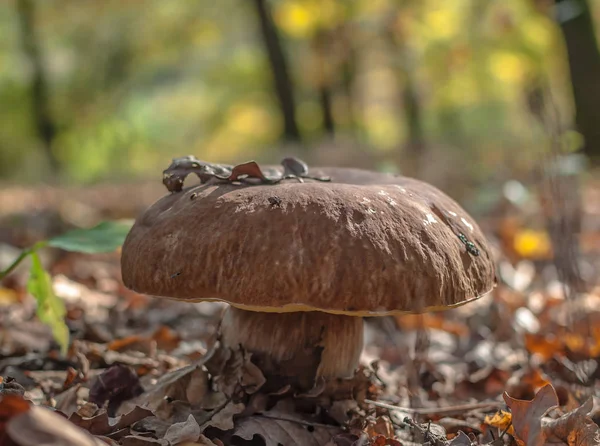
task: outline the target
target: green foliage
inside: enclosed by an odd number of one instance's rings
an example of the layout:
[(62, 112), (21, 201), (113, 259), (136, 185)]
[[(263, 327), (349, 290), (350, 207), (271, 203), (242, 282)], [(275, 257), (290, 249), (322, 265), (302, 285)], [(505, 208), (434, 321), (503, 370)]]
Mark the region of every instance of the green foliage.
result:
[(69, 342), (69, 330), (65, 323), (64, 318), (66, 314), (66, 310), (63, 301), (54, 294), (51, 277), (43, 267), (41, 261), (37, 252), (32, 251), (30, 255), (32, 260), (29, 279), (27, 285), (27, 290), (35, 297), (37, 304), (37, 314), (39, 319), (51, 328), (54, 337), (61, 348), (61, 352), (65, 354), (67, 350)]
[(74, 230), (48, 240), (45, 245), (69, 251), (79, 252), (91, 254), (96, 253), (112, 252), (122, 245), (125, 238), (131, 227), (130, 223), (122, 221), (105, 221), (90, 229), (80, 229)]
[[(570, 111), (569, 86), (565, 79), (565, 56), (558, 28), (550, 18), (528, 1), (481, 2), (477, 0), (400, 2), (389, 0), (345, 2), (337, 0), (272, 0), (269, 4), (289, 61), (299, 123), (306, 141), (317, 145), (324, 138), (320, 86), (327, 83), (331, 91), (332, 114), (338, 136), (346, 136), (374, 151), (400, 151), (411, 138), (403, 96), (410, 77), (420, 108), (420, 117), (428, 144), (468, 156), (474, 173), (497, 166), (489, 154), (525, 153), (542, 134), (527, 105), (529, 87), (539, 79), (546, 79), (555, 91), (559, 108)], [(273, 81), (252, 2), (171, 2), (148, 0), (142, 8), (128, 2), (70, 2), (61, 0), (36, 3), (36, 32), (47, 68), (51, 111), (59, 129), (51, 149), (61, 163), (65, 178), (81, 183), (150, 174), (162, 169), (172, 156), (188, 152), (208, 161), (233, 162), (258, 157), (269, 147), (276, 147), (283, 130), (273, 86)], [(7, 104), (0, 112), (0, 133), (0, 175), (21, 180), (44, 178), (44, 157), (32, 125), (29, 64), (24, 62), (14, 3), (0, 1), (0, 103)]]
[(24, 250), (12, 264), (5, 270), (0, 272), (0, 280), (7, 276), (27, 257), (31, 257), (31, 266), (27, 289), (36, 300), (37, 304), (37, 314), (40, 320), (51, 328), (55, 339), (60, 346), (63, 354), (67, 351), (69, 341), (69, 332), (64, 319), (66, 312), (64, 304), (53, 292), (51, 277), (44, 268), (38, 254), (38, 250), (47, 247), (59, 248), (67, 251), (87, 253), (99, 253), (112, 252), (122, 245), (128, 232), (131, 227), (131, 223), (126, 221), (105, 221), (90, 229), (77, 229), (51, 239), (37, 243), (31, 248)]

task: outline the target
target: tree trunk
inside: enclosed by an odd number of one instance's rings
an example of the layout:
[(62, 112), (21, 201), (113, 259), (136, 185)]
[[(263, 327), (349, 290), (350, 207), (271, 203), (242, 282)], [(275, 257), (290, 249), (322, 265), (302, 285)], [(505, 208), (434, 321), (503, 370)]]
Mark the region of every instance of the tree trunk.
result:
[(415, 84), (412, 78), (412, 73), (407, 71), (405, 78), (405, 83), (403, 93), (403, 101), (406, 120), (406, 124), (408, 128), (408, 153), (414, 170), (413, 174), (419, 172), (426, 147), (421, 106), (416, 89)]
[(254, 0), (255, 9), (259, 18), (261, 31), (263, 40), (268, 56), (273, 77), (275, 90), (284, 122), (284, 134), (286, 139), (295, 142), (301, 142), (301, 135), (297, 124), (292, 82), (289, 73), (287, 62), (276, 27), (272, 20), (270, 12), (268, 9), (267, 0)]
[(17, 0), (17, 8), (23, 49), (32, 67), (31, 98), (32, 113), (36, 132), (42, 142), (51, 172), (54, 174), (58, 173), (60, 169), (60, 164), (52, 150), (52, 145), (57, 132), (52, 115), (48, 97), (47, 78), (40, 51), (39, 44), (35, 31), (35, 9), (34, 0)]
[(600, 126), (597, 118), (600, 107), (600, 53), (597, 43), (590, 9), (587, 0), (556, 0), (557, 19), (560, 24), (568, 52), (569, 65), (576, 111), (576, 122), (578, 129), (583, 135), (585, 139), (584, 151), (595, 163), (600, 162)]
[(330, 86), (324, 85), (320, 87), (320, 102), (323, 115), (323, 127), (326, 134), (330, 135), (334, 135), (335, 131), (335, 124), (332, 109), (332, 98)]

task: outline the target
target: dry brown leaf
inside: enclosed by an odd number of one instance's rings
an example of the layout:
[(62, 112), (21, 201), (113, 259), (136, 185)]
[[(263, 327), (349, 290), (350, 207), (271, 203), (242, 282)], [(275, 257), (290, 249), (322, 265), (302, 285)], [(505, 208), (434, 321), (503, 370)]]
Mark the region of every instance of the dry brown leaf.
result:
[(267, 180), (261, 169), (258, 164), (254, 161), (244, 163), (234, 166), (228, 179), (230, 181), (234, 181), (238, 180), (242, 177), (258, 178), (262, 180)]
[(180, 423), (176, 423), (170, 426), (165, 435), (164, 439), (170, 443), (168, 444), (178, 445), (184, 442), (195, 442), (201, 436), (201, 430), (193, 415), (190, 415), (186, 421)]
[(360, 435), (353, 433), (343, 433), (334, 435), (331, 439), (325, 446), (356, 446), (365, 445), (369, 444), (369, 440), (367, 436), (364, 432), (361, 432)]
[(303, 421), (289, 421), (279, 418), (269, 418), (269, 412), (265, 412), (265, 416), (254, 416), (241, 420), (234, 431), (234, 437), (238, 437), (245, 440), (251, 440), (256, 436), (263, 439), (265, 446), (277, 446), (281, 445), (290, 446), (324, 446), (331, 440), (333, 435), (341, 431), (333, 427), (331, 429), (316, 425), (312, 425)]
[(348, 400), (342, 400), (334, 401), (331, 406), (328, 410), (328, 414), (337, 422), (341, 425), (346, 424), (352, 417), (352, 415), (357, 413), (359, 408), (358, 403), (354, 400), (346, 399)]
[(241, 376), (239, 381), (245, 392), (249, 394), (253, 394), (257, 391), (265, 384), (266, 380), (261, 370), (253, 363), (250, 360), (251, 355), (247, 353), (243, 367)]
[(523, 373), (515, 373), (508, 381), (506, 387), (506, 392), (514, 398), (524, 400), (533, 399), (537, 391), (546, 385), (550, 383), (550, 379), (546, 376), (543, 373), (539, 368), (530, 368), (523, 371)]
[(234, 393), (236, 388), (240, 385), (241, 377), (243, 376), (246, 363), (250, 361), (251, 355), (239, 349), (234, 350), (222, 347), (217, 349), (211, 360), (207, 362), (206, 366), (213, 378), (213, 382), (218, 389), (226, 395), (230, 396)]
[(542, 417), (549, 409), (558, 405), (558, 397), (552, 385), (548, 384), (538, 391), (533, 400), (529, 401), (515, 399), (511, 397), (505, 392), (503, 396), (504, 400), (511, 410), (512, 416), (512, 421), (517, 439), (527, 446), (543, 446), (545, 441), (545, 435), (542, 429)]
[(600, 429), (596, 423), (591, 419), (590, 414), (594, 407), (594, 401), (591, 397), (580, 407), (554, 420), (543, 420), (542, 427), (545, 436), (550, 440), (556, 439), (565, 442), (570, 446), (591, 446), (600, 444)]
[(441, 314), (431, 313), (426, 313), (417, 315), (411, 314), (406, 314), (394, 316), (400, 328), (405, 331), (409, 331), (423, 329), (439, 329), (458, 336), (465, 336), (469, 334), (469, 328), (465, 323), (451, 321), (449, 320)]
[(221, 409), (218, 409), (208, 414), (209, 418), (208, 420), (199, 420), (202, 424), (202, 431), (208, 427), (212, 426), (224, 431), (229, 430), (234, 428), (234, 424), (233, 417), (243, 412), (245, 407), (242, 403), (235, 404), (230, 402)]
[(370, 437), (375, 437), (379, 435), (389, 438), (394, 436), (394, 429), (390, 419), (386, 416), (381, 416), (376, 418), (373, 422), (368, 423), (367, 427), (365, 429), (365, 433)]
[(371, 439), (371, 445), (374, 446), (402, 446), (402, 444), (398, 441), (392, 438), (389, 438), (382, 435), (377, 435), (377, 436)]
[(131, 350), (149, 353), (151, 349), (150, 345), (151, 339), (140, 335), (135, 335), (124, 338), (117, 339), (107, 344), (107, 348), (108, 350), (120, 352), (131, 351)]
[(134, 409), (126, 414), (113, 418), (109, 417), (106, 411), (103, 410), (91, 417), (82, 416), (79, 412), (75, 412), (69, 419), (74, 424), (90, 432), (95, 435), (106, 435), (111, 434), (119, 430), (129, 427), (136, 422), (144, 418), (152, 416), (154, 414), (148, 409), (137, 406)]
[(161, 326), (153, 333), (152, 338), (156, 343), (158, 348), (168, 352), (173, 350), (178, 347), (181, 340), (180, 336), (176, 332), (170, 328), (166, 326)]
[(1, 396), (0, 403), (0, 445), (10, 445), (6, 428), (11, 419), (15, 417), (28, 412), (31, 408), (31, 404), (20, 395), (16, 394), (7, 394)]
[(162, 376), (154, 386), (148, 389), (141, 397), (136, 400), (136, 403), (153, 411), (161, 418), (165, 419), (170, 417), (172, 409), (169, 403), (171, 401), (182, 401), (199, 404), (203, 401), (205, 395), (209, 392), (207, 372), (198, 364), (193, 364), (170, 372)]
[[(218, 445), (202, 435), (200, 435), (200, 437), (194, 442), (187, 442), (179, 444), (178, 446), (218, 446)], [(221, 442), (220, 446), (224, 446)]]
[(57, 445), (68, 446), (106, 446), (105, 443), (97, 439), (68, 421), (63, 417), (47, 409), (37, 406), (30, 410), (15, 417), (10, 420), (6, 427), (6, 431), (10, 438), (21, 446)]
[(459, 431), (457, 435), (448, 443), (448, 446), (471, 446), (472, 444), (471, 440), (463, 431)]
[(560, 356), (564, 355), (564, 346), (562, 341), (557, 337), (553, 335), (545, 335), (526, 333), (524, 335), (525, 346), (529, 353), (539, 355), (545, 362), (556, 355)]
[(129, 435), (121, 439), (121, 445), (124, 446), (169, 446), (168, 441), (161, 439), (156, 439), (139, 435)]
[(81, 385), (78, 384), (59, 394), (54, 397), (54, 399), (56, 402), (55, 408), (62, 413), (67, 417), (70, 417), (73, 413), (77, 411), (77, 396), (80, 389)]
[(108, 413), (113, 416), (121, 403), (142, 394), (144, 390), (141, 386), (137, 374), (129, 367), (119, 364), (115, 364), (107, 369), (95, 379), (90, 389), (89, 396), (89, 401), (101, 407), (108, 403)]

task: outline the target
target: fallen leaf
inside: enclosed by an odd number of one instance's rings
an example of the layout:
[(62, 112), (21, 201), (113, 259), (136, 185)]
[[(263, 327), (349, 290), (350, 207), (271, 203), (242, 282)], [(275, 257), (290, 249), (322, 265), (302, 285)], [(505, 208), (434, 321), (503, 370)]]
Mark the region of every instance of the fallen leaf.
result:
[(370, 437), (374, 437), (378, 435), (382, 435), (387, 438), (394, 436), (394, 429), (390, 419), (386, 416), (381, 416), (376, 418), (373, 422), (369, 423), (365, 429), (365, 433)]
[(0, 445), (8, 444), (8, 440), (6, 431), (6, 427), (10, 420), (15, 417), (28, 412), (31, 408), (31, 404), (20, 395), (14, 394), (6, 394), (1, 397), (0, 402)]
[(457, 435), (448, 443), (448, 446), (471, 446), (472, 442), (470, 438), (462, 431), (459, 431)]
[(105, 443), (97, 439), (68, 421), (63, 417), (47, 409), (38, 406), (34, 406), (30, 410), (15, 417), (10, 420), (6, 427), (6, 431), (9, 437), (21, 446), (57, 445), (66, 446), (106, 446)]
[(241, 179), (240, 177), (258, 178), (264, 181), (268, 181), (267, 177), (263, 173), (261, 169), (258, 164), (254, 161), (244, 163), (234, 166), (228, 179), (230, 181), (235, 181)]
[(114, 415), (122, 402), (133, 398), (143, 393), (143, 389), (140, 384), (137, 374), (129, 367), (119, 364), (114, 364), (97, 377), (90, 388), (89, 401), (101, 407), (108, 403), (108, 411), (109, 415)]
[(331, 439), (325, 446), (353, 446), (366, 445), (370, 442), (367, 436), (364, 432), (360, 432), (360, 436), (356, 434), (352, 433), (342, 433), (334, 435)]
[(169, 401), (179, 400), (187, 402), (189, 397), (195, 402), (199, 402), (208, 391), (208, 376), (206, 371), (198, 364), (194, 364), (171, 371), (159, 378), (155, 385), (147, 389), (137, 402), (141, 405), (148, 408), (153, 411), (160, 411), (162, 408), (166, 413), (161, 417), (166, 418), (170, 409), (167, 408)]
[(63, 389), (67, 389), (73, 385), (79, 374), (78, 373), (73, 367), (68, 367), (66, 371), (65, 381), (64, 381), (63, 385)]
[(517, 232), (514, 239), (514, 249), (521, 257), (532, 259), (546, 259), (552, 254), (552, 245), (548, 232), (525, 228)]
[(160, 327), (153, 333), (152, 338), (156, 343), (158, 348), (168, 352), (173, 350), (177, 348), (181, 340), (180, 336), (175, 331), (168, 327), (164, 325)]
[(244, 404), (229, 402), (222, 408), (218, 408), (210, 412), (205, 412), (203, 417), (197, 417), (198, 422), (201, 423), (203, 430), (210, 426), (215, 427), (224, 431), (229, 430), (234, 428), (234, 424), (233, 417), (243, 412), (245, 407)]
[(20, 295), (14, 290), (8, 288), (0, 287), (0, 306), (7, 306), (19, 302)]
[(514, 437), (514, 427), (510, 424), (512, 424), (512, 413), (500, 410), (492, 416), (486, 415), (484, 421), (484, 423), (497, 428), (503, 431), (508, 428), (507, 432)]
[(341, 425), (346, 424), (352, 417), (352, 415), (357, 413), (359, 407), (356, 400), (347, 399), (343, 400), (334, 401), (331, 406), (328, 410), (328, 414), (337, 422)]
[(339, 430), (333, 427), (331, 429), (319, 426), (312, 425), (309, 423), (305, 424), (295, 421), (289, 421), (280, 419), (268, 418), (264, 416), (254, 416), (241, 420), (235, 429), (233, 436), (246, 440), (251, 440), (256, 436), (262, 439), (266, 446), (277, 446), (281, 445), (290, 446), (319, 446), (326, 445)]
[(166, 440), (160, 439), (156, 439), (139, 435), (128, 435), (128, 436), (121, 438), (121, 446), (170, 446)]
[(524, 400), (533, 399), (537, 391), (546, 385), (550, 384), (550, 380), (538, 367), (532, 367), (516, 373), (509, 379), (506, 385), (506, 392), (514, 398)]
[(70, 417), (73, 413), (77, 411), (77, 400), (78, 392), (82, 386), (76, 385), (67, 390), (55, 396), (54, 398), (56, 402), (55, 408), (62, 413), (67, 417)]
[(456, 322), (449, 320), (440, 314), (430, 313), (425, 313), (423, 314), (405, 314), (393, 316), (397, 323), (402, 330), (411, 331), (425, 329), (439, 329), (458, 336), (466, 336), (469, 332), (469, 327), (463, 323)]
[(193, 415), (189, 415), (188, 419), (184, 422), (173, 424), (167, 431), (164, 438), (170, 444), (177, 445), (186, 442), (196, 441), (201, 436), (201, 430)]
[(378, 435), (372, 439), (371, 442), (372, 446), (402, 446), (402, 444), (398, 441), (394, 439), (386, 437), (382, 435)]
[(505, 392), (503, 396), (504, 400), (511, 410), (512, 416), (512, 420), (516, 437), (528, 446), (543, 446), (545, 441), (545, 436), (542, 430), (542, 417), (549, 409), (558, 405), (558, 397), (552, 385), (548, 384), (538, 391), (532, 401), (514, 399)]
[(324, 445), (331, 439), (333, 435), (341, 433), (341, 429), (337, 427), (324, 425), (317, 423), (296, 411), (296, 400), (290, 398), (278, 401), (272, 409), (253, 416), (236, 420), (233, 435), (248, 440), (252, 439), (256, 435), (263, 438), (267, 446), (282, 444), (288, 446), (303, 445)]
[(153, 413), (148, 409), (136, 406), (133, 410), (124, 415), (113, 418), (109, 417), (106, 411), (103, 410), (91, 417), (85, 417), (76, 411), (68, 420), (95, 435), (107, 435), (128, 427), (140, 420), (147, 417), (153, 416)]
[(244, 363), (241, 376), (239, 380), (240, 384), (244, 390), (248, 394), (252, 394), (259, 390), (265, 383), (266, 379), (263, 374), (261, 370), (254, 364), (250, 361), (251, 354), (247, 354)]
[(556, 439), (568, 443), (568, 445), (589, 446), (600, 444), (600, 429), (596, 423), (591, 419), (590, 414), (594, 407), (594, 401), (591, 397), (580, 407), (554, 420), (544, 420), (542, 423), (542, 429), (544, 434), (549, 440)]
[(151, 348), (150, 344), (152, 340), (146, 337), (138, 335), (135, 335), (115, 340), (107, 344), (107, 349), (113, 351), (122, 352), (130, 350), (138, 351), (148, 353)]
[(178, 446), (224, 446), (222, 442), (218, 444), (210, 440), (206, 437), (204, 435), (200, 435), (200, 437), (194, 442), (187, 442), (179, 444)]

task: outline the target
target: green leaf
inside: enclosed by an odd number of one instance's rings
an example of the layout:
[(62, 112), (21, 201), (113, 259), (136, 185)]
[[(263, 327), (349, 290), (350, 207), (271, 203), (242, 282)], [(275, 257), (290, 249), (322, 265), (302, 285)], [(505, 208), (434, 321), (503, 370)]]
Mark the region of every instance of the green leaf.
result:
[(69, 331), (65, 321), (66, 310), (63, 301), (55, 295), (53, 291), (51, 277), (43, 267), (38, 254), (34, 250), (31, 254), (32, 261), (29, 280), (27, 286), (28, 291), (33, 295), (37, 302), (37, 312), (38, 318), (52, 329), (53, 336), (61, 348), (62, 353), (65, 354), (67, 350), (69, 342)]
[(112, 252), (122, 245), (128, 232), (131, 228), (133, 222), (127, 221), (107, 221), (101, 223), (94, 227), (89, 229), (79, 229), (71, 231), (48, 240), (45, 245), (62, 249), (68, 251), (72, 251), (86, 253), (95, 253)]

